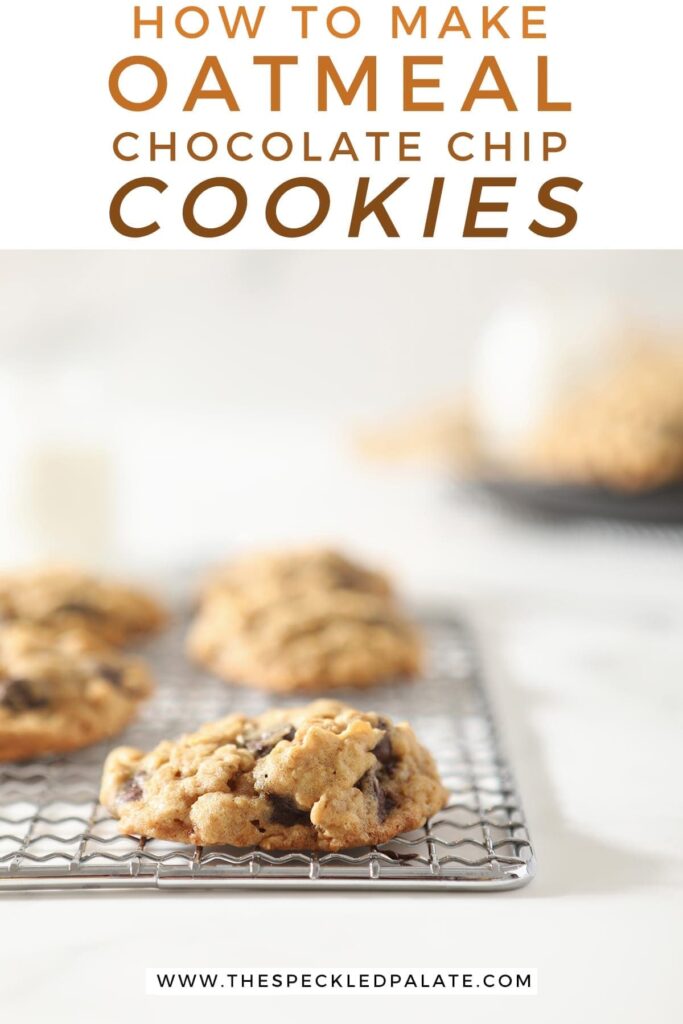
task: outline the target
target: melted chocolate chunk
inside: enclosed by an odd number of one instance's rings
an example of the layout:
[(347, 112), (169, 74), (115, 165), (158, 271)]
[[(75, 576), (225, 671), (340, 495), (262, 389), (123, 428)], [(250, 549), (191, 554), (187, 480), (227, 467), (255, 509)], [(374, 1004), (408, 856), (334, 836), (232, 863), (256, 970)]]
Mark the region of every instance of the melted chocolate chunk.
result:
[(400, 853), (390, 849), (383, 849), (382, 851), (383, 855), (399, 863), (406, 864), (413, 862), (417, 858), (415, 854)]
[(55, 614), (75, 614), (82, 615), (87, 617), (100, 619), (104, 617), (102, 610), (85, 602), (72, 601), (74, 602), (67, 602), (59, 606), (54, 609)]
[(117, 795), (117, 802), (122, 803), (137, 801), (143, 798), (143, 785), (146, 777), (145, 773), (140, 772), (129, 778), (119, 791)]
[(396, 802), (388, 791), (379, 787), (379, 790), (381, 795), (378, 799), (378, 819), (383, 822), (396, 807)]
[(293, 801), (273, 794), (268, 794), (268, 798), (271, 806), (271, 822), (288, 827), (301, 824), (306, 825), (310, 825), (310, 817), (307, 811), (299, 809)]
[(277, 743), (283, 740), (290, 741), (294, 738), (296, 731), (294, 726), (290, 725), (286, 725), (269, 733), (261, 734), (246, 739), (243, 746), (257, 758), (265, 757), (275, 747)]
[(369, 769), (354, 786), (362, 791), (364, 795), (373, 798), (377, 806), (377, 818), (382, 823), (396, 806), (394, 799), (381, 785), (378, 779), (377, 774), (373, 769)]
[(354, 590), (363, 583), (363, 575), (359, 573), (350, 567), (337, 567), (332, 570), (331, 576), (335, 587), (339, 589), (345, 589)]
[(30, 680), (21, 679), (8, 679), (0, 681), (0, 705), (15, 713), (47, 707), (50, 703), (47, 698), (36, 691)]
[(122, 669), (118, 667), (109, 665), (100, 665), (97, 669), (98, 676), (104, 679), (112, 685), (119, 688), (123, 682), (124, 674)]
[(383, 737), (373, 749), (372, 752), (382, 765), (387, 766), (394, 763), (395, 759), (393, 749), (390, 738), (385, 730)]

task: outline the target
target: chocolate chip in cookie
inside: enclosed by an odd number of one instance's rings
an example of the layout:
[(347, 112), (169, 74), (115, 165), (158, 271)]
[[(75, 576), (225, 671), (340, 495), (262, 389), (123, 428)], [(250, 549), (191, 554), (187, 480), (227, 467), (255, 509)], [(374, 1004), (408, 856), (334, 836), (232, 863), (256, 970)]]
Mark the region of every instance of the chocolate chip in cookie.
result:
[(273, 794), (268, 794), (268, 798), (271, 808), (271, 822), (285, 826), (290, 827), (297, 825), (310, 825), (310, 816), (308, 812), (299, 808), (293, 801)]
[(57, 615), (63, 614), (81, 616), (86, 618), (101, 619), (104, 615), (103, 611), (91, 604), (81, 601), (70, 601), (59, 605), (52, 610), (52, 614)]
[(97, 669), (97, 673), (99, 677), (104, 679), (112, 685), (118, 688), (122, 686), (124, 681), (124, 670), (120, 667), (109, 665), (100, 665)]
[(275, 746), (279, 741), (291, 741), (294, 737), (296, 732), (295, 728), (290, 723), (280, 728), (264, 734), (258, 734), (245, 740), (243, 746), (257, 758), (265, 757)]
[(142, 771), (129, 778), (119, 791), (117, 797), (117, 801), (121, 803), (126, 803), (141, 800), (144, 794), (144, 783), (146, 776)]
[(40, 691), (31, 680), (23, 679), (7, 679), (0, 681), (0, 704), (11, 712), (18, 713), (48, 707), (50, 702), (45, 693)]
[(373, 749), (372, 752), (380, 763), (385, 766), (391, 765), (395, 759), (392, 744), (388, 733), (385, 729), (383, 737)]
[(376, 771), (371, 769), (356, 783), (356, 787), (360, 790), (376, 804), (377, 817), (379, 822), (384, 822), (396, 805), (392, 797), (381, 784)]

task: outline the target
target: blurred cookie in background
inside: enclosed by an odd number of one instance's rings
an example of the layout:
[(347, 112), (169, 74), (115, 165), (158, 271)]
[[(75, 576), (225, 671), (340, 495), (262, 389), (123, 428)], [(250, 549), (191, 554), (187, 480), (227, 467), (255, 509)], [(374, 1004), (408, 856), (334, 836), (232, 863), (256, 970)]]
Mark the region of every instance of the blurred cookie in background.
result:
[[(607, 304), (578, 308), (526, 302), (501, 309), (495, 314), (471, 351), (468, 384), (449, 405), (395, 425), (364, 433), (358, 448), (365, 457), (435, 463), (454, 477), (517, 504), (545, 504), (549, 510), (668, 519), (683, 518), (683, 504), (677, 490), (683, 485), (683, 337), (666, 337), (627, 325)], [(657, 501), (632, 500), (654, 494)]]
[(421, 665), (421, 648), (417, 631), (390, 602), (374, 595), (348, 591), (319, 591), (307, 594), (283, 595), (264, 600), (243, 598), (237, 606), (228, 595), (216, 594), (202, 606), (189, 634), (188, 651), (191, 657), (227, 681), (278, 692), (323, 691), (346, 687), (364, 687), (416, 674)]
[(661, 346), (644, 346), (626, 352), (585, 387), (558, 404), (518, 456), (516, 467), (520, 473), (542, 479), (583, 484), (596, 484), (619, 491), (634, 492), (654, 489), (683, 480), (683, 351)]
[(446, 405), (416, 413), (397, 422), (358, 431), (354, 439), (356, 449), (361, 457), (384, 462), (414, 462), (439, 466), (457, 466), (463, 473), (469, 466), (473, 468), (482, 461), (481, 443), (471, 403), (463, 396), (454, 399), (452, 405)]
[(114, 646), (121, 646), (157, 631), (166, 620), (166, 612), (159, 602), (149, 594), (137, 588), (100, 578), (70, 566), (48, 566), (40, 568), (0, 574), (0, 620), (9, 621), (15, 620), (30, 622), (59, 629), (79, 628)]
[(91, 633), (72, 628), (63, 630), (24, 622), (0, 625), (0, 761), (21, 760), (78, 749), (117, 734), (136, 716), (139, 706), (154, 691), (151, 677), (142, 660), (125, 656), (96, 641)]
[(260, 552), (237, 559), (210, 574), (202, 588), (200, 597), (204, 600), (218, 592), (229, 594), (237, 601), (241, 593), (270, 595), (308, 593), (314, 590), (346, 590), (386, 597), (392, 595), (392, 585), (386, 575), (363, 565), (344, 554), (331, 548), (313, 546), (283, 551)]
[(384, 576), (326, 548), (252, 556), (215, 575), (205, 590), (200, 606), (187, 638), (188, 656), (225, 680), (277, 692), (322, 691), (347, 687), (363, 687), (417, 674), (421, 668), (422, 649), (418, 630), (399, 609), (390, 581)]

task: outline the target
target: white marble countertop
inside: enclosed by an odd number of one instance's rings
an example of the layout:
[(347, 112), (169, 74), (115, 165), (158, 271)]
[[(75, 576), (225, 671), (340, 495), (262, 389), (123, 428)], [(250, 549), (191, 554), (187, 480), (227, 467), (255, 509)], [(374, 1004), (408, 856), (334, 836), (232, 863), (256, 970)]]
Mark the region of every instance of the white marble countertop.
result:
[[(676, 1020), (682, 1015), (678, 961), (683, 917), (680, 736), (683, 700), (683, 542), (655, 534), (530, 527), (464, 501), (447, 501), (440, 485), (424, 475), (408, 490), (395, 472), (368, 472), (351, 496), (342, 473), (318, 478), (317, 500), (308, 504), (285, 494), (280, 511), (281, 537), (304, 536), (312, 525), (396, 566), (411, 594), (469, 603), (483, 623), (493, 699), (504, 740), (517, 774), (539, 860), (538, 878), (526, 889), (502, 894), (193, 894), (12, 896), (1, 901), (0, 1000), (8, 1019), (138, 1021), (151, 1012), (172, 1022), (208, 1012), (218, 1020), (257, 1014), (343, 1022), (350, 1011), (369, 1022), (382, 1012), (400, 1020), (418, 1009), (474, 1021), (540, 1022)], [(540, 995), (460, 1000), (437, 994), (422, 995), (419, 1004), (376, 994), (359, 1001), (313, 995), (291, 996), (285, 1005), (274, 995), (236, 995), (216, 1003), (167, 1000), (163, 1007), (143, 995), (145, 966), (200, 968), (217, 966), (252, 967), (537, 967)], [(231, 532), (241, 543), (265, 540), (266, 516), (252, 480), (249, 503), (243, 501)]]

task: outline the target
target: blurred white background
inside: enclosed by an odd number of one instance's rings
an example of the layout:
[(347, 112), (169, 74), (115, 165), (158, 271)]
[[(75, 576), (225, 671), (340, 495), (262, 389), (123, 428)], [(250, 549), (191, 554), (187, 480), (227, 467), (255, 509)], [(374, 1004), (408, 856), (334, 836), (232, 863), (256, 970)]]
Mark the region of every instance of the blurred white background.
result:
[(141, 568), (200, 562), (240, 545), (309, 538), (338, 539), (396, 564), (416, 587), (425, 580), (453, 574), (447, 551), (454, 545), (459, 580), (500, 581), (526, 560), (526, 542), (571, 553), (571, 544), (499, 520), (493, 511), (459, 509), (444, 499), (444, 484), (423, 471), (363, 464), (352, 452), (351, 429), (453, 397), (462, 386), (467, 358), (491, 315), (532, 288), (567, 310), (600, 299), (616, 305), (628, 319), (668, 329), (683, 322), (682, 255), (652, 252), (556, 253), (213, 253), (13, 252), (0, 255), (3, 328), (0, 355), (0, 470), (4, 493), (0, 515), (0, 562), (10, 563), (55, 556)]

